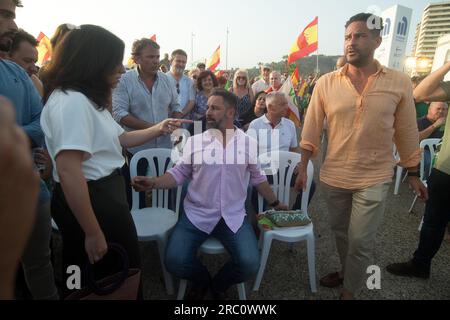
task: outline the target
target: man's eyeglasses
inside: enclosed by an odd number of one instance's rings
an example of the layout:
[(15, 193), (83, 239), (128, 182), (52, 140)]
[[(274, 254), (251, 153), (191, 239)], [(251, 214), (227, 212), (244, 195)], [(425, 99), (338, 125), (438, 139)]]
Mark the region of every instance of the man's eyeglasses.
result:
[(176, 85), (177, 93), (180, 94), (180, 86), (178, 82)]

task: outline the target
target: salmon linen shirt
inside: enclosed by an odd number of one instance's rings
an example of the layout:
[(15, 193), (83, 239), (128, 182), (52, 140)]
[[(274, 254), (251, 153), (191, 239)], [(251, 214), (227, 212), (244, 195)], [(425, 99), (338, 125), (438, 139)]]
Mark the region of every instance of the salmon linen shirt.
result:
[(421, 152), (419, 146), (419, 135), (417, 126), (412, 84), (408, 76), (400, 72), (383, 67), (377, 60), (377, 72), (370, 77), (362, 94), (358, 93), (347, 74), (348, 65), (334, 72), (325, 75), (318, 80), (308, 110), (302, 134), (301, 148), (314, 152), (313, 157), (318, 154), (324, 119), (328, 121), (328, 147), (326, 159), (321, 170), (321, 181), (334, 187), (352, 190), (363, 189), (381, 183), (391, 181), (396, 163), (393, 154), (394, 142), (397, 147), (400, 157), (399, 165), (406, 168), (417, 166), (420, 162)]

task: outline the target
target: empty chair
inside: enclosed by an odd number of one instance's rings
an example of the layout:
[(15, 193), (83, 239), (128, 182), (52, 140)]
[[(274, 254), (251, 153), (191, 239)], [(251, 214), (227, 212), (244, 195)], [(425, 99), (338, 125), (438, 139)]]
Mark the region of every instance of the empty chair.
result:
[[(433, 164), (432, 163), (436, 153), (436, 149), (441, 140), (442, 139), (424, 139), (420, 144), (420, 149), (423, 150), (422, 155), (420, 166), (420, 178), (423, 183), (427, 186), (427, 180), (429, 175), (430, 175), (433, 168)], [(417, 202), (418, 196), (416, 195), (410, 208), (408, 213), (412, 213), (416, 202)], [(429, 157), (427, 160), (427, 152), (429, 152)]]
[[(132, 206), (131, 213), (137, 230), (138, 240), (142, 242), (153, 241), (157, 241), (160, 256), (161, 264), (164, 275), (166, 290), (169, 295), (173, 294), (174, 290), (172, 277), (167, 271), (164, 264), (165, 249), (169, 233), (178, 221), (181, 192), (181, 186), (176, 191), (175, 211), (169, 209), (169, 190), (152, 190), (152, 207), (139, 209), (139, 193), (133, 190), (132, 193)], [(171, 159), (172, 154), (172, 150), (168, 149), (150, 149), (136, 153), (132, 159), (130, 165), (130, 173), (131, 179), (137, 176), (137, 166), (140, 161), (148, 161), (148, 167), (147, 176), (163, 176), (167, 170), (171, 169), (174, 165)]]

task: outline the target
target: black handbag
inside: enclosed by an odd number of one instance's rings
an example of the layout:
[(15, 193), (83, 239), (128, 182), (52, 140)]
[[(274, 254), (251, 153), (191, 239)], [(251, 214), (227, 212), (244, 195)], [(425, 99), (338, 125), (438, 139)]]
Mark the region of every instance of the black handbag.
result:
[(115, 252), (121, 257), (123, 264), (122, 271), (100, 280), (95, 280), (94, 278), (93, 265), (87, 263), (84, 270), (87, 276), (87, 286), (69, 295), (65, 300), (136, 300), (139, 290), (141, 273), (140, 269), (130, 269), (128, 256), (125, 250), (121, 245), (110, 243), (108, 245), (108, 249)]

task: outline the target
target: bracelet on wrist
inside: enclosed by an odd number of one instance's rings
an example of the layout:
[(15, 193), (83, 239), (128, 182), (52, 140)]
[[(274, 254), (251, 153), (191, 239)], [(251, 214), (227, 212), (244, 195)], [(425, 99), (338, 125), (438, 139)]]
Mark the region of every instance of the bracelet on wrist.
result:
[(420, 172), (416, 171), (417, 172), (412, 172), (408, 171), (408, 177), (419, 177), (420, 179)]

